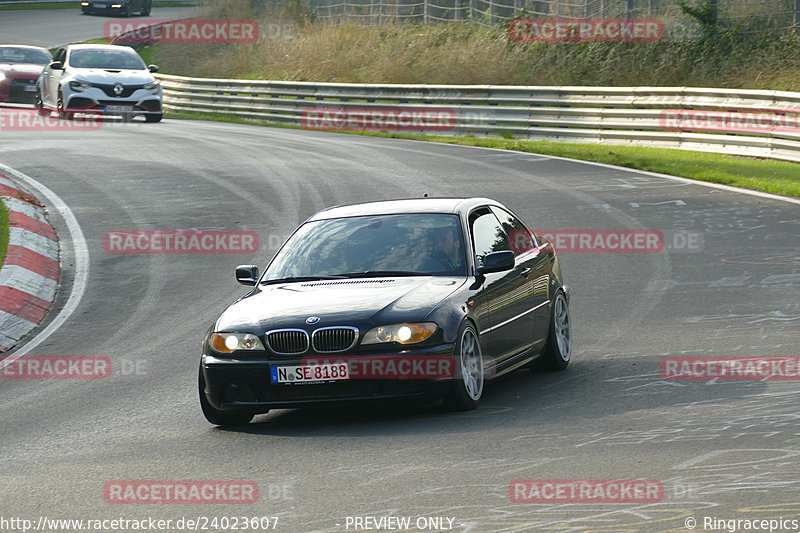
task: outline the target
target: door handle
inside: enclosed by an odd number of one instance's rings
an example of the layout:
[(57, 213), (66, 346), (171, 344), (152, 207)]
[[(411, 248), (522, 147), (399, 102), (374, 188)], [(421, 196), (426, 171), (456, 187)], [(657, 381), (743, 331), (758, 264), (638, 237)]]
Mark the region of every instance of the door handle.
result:
[(530, 268), (525, 268), (525, 269), (521, 271), (521, 276), (527, 278), (530, 273), (532, 269)]

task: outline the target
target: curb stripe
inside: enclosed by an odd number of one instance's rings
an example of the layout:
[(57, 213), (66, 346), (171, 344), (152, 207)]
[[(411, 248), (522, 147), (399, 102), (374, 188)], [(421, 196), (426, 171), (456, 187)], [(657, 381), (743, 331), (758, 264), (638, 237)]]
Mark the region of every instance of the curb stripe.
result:
[(31, 295), (27, 293), (11, 287), (5, 286), (0, 286), (0, 310), (18, 317), (24, 320), (37, 324), (43, 319), (51, 302)]
[(9, 211), (8, 215), (9, 221), (9, 225), (15, 227), (28, 230), (43, 236), (53, 241), (57, 241), (57, 237), (54, 230), (51, 225), (31, 217), (19, 211)]
[[(74, 252), (74, 279), (66, 302), (49, 324), (40, 331), (15, 353), (7, 357), (12, 361), (28, 353), (44, 341), (64, 324), (77, 308), (87, 288), (90, 267), (88, 246), (80, 226), (74, 214), (63, 200), (49, 188), (35, 179), (5, 165), (0, 162), (0, 171), (7, 175), (12, 175), (17, 180), (32, 188), (43, 197), (47, 199), (54, 209), (63, 218)], [(58, 248), (56, 248), (54, 259), (59, 259)]]
[(53, 227), (48, 222), (45, 215), (46, 211), (27, 189), (17, 184), (5, 174), (0, 173), (0, 200), (7, 208), (9, 224), (9, 240), (4, 263), (0, 267), (0, 353), (12, 348), (44, 319), (56, 296), (59, 276), (59, 251), (58, 238)]
[(9, 245), (7, 250), (4, 264), (9, 266), (16, 265), (58, 282), (59, 276), (59, 262), (25, 247), (16, 245)]

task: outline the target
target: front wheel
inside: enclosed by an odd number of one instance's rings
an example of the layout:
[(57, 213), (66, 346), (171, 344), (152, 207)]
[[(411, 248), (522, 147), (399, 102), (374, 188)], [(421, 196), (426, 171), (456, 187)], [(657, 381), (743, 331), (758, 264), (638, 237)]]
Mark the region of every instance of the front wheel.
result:
[(559, 291), (556, 296), (552, 308), (548, 339), (544, 352), (537, 366), (544, 369), (558, 371), (566, 369), (569, 363), (571, 356), (572, 343), (571, 322), (567, 301), (563, 292)]
[(145, 115), (145, 121), (149, 123), (156, 123), (161, 121), (162, 119), (162, 115), (163, 114), (160, 113), (156, 114), (149, 114)]
[(42, 100), (40, 87), (37, 84), (36, 91), (34, 99), (34, 105), (37, 111), (40, 116), (46, 116), (50, 114), (49, 110), (45, 108)]
[(57, 105), (59, 117), (63, 120), (72, 120), (74, 116), (74, 113), (66, 110), (64, 103), (63, 95), (60, 89), (59, 92)]
[(209, 403), (205, 393), (205, 382), (201, 366), (199, 370), (198, 384), (200, 401), (202, 411), (206, 419), (212, 424), (222, 426), (240, 426), (248, 424), (252, 419), (254, 415), (250, 413), (221, 411), (216, 409)]
[(149, 16), (151, 12), (152, 2), (148, 1), (141, 12), (142, 17), (143, 16)]
[(465, 411), (472, 410), (476, 408), (482, 395), (484, 384), (484, 366), (482, 352), (480, 345), (479, 337), (475, 328), (471, 323), (464, 323), (460, 329), (454, 355), (456, 368), (451, 390), (446, 398), (446, 405), (453, 410)]

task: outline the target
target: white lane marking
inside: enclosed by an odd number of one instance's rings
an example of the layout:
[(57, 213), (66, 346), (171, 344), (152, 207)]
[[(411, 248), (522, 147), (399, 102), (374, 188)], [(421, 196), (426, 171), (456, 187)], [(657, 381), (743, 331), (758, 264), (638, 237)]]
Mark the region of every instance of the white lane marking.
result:
[(526, 152), (495, 148), (442, 143), (430, 141), (411, 139), (392, 139), (421, 143), (433, 143), (449, 147), (468, 148), (510, 153), (528, 157), (553, 159), (583, 164), (648, 176), (671, 180), (693, 185), (719, 189), (727, 191), (787, 202), (800, 205), (800, 198), (795, 198), (769, 193), (740, 188), (726, 185), (652, 172), (585, 160)]
[(66, 224), (73, 244), (75, 267), (75, 274), (71, 292), (67, 302), (56, 317), (50, 322), (48, 326), (27, 343), (23, 348), (7, 358), (11, 362), (19, 357), (28, 353), (60, 328), (77, 308), (87, 288), (89, 273), (89, 256), (87, 244), (80, 226), (76, 218), (68, 206), (60, 197), (47, 187), (34, 179), (5, 165), (0, 164), (0, 171), (14, 177), (31, 186), (46, 197), (63, 218)]

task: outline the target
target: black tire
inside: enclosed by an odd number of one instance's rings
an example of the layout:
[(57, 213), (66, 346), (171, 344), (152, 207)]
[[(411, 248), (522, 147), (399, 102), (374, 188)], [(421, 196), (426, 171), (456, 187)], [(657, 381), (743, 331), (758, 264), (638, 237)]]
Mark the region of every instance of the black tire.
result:
[(129, 18), (132, 16), (132, 10), (131, 3), (129, 3), (133, 0), (129, 0), (127, 4), (126, 5), (125, 11), (123, 14), (124, 17)]
[(163, 114), (160, 113), (156, 114), (150, 114), (144, 115), (145, 119), (146, 122), (151, 123), (156, 123), (161, 121), (162, 119), (162, 115)]
[(254, 415), (252, 413), (240, 412), (226, 412), (215, 409), (208, 401), (205, 394), (205, 382), (201, 366), (199, 372), (198, 384), (201, 407), (203, 413), (206, 419), (212, 424), (220, 426), (238, 426), (247, 425), (252, 419)]
[(65, 111), (64, 106), (63, 95), (60, 89), (59, 89), (57, 105), (59, 117), (63, 120), (72, 120), (74, 116), (74, 112)]
[(50, 113), (50, 111), (44, 107), (44, 105), (42, 101), (40, 88), (37, 84), (36, 89), (36, 93), (34, 99), (34, 105), (38, 112), (39, 116), (48, 116)]
[(534, 362), (534, 368), (551, 371), (561, 371), (567, 368), (571, 358), (572, 346), (571, 321), (566, 297), (562, 291), (558, 291), (554, 300), (552, 308), (547, 343), (542, 356)]
[(465, 322), (460, 326), (454, 353), (455, 373), (452, 386), (445, 399), (445, 404), (448, 409), (460, 411), (474, 410), (477, 406), (482, 395), (485, 379), (482, 353), (479, 336), (474, 326), (469, 322)]
[(143, 9), (140, 14), (143, 16), (149, 16), (151, 12), (152, 2), (148, 0), (145, 5)]

